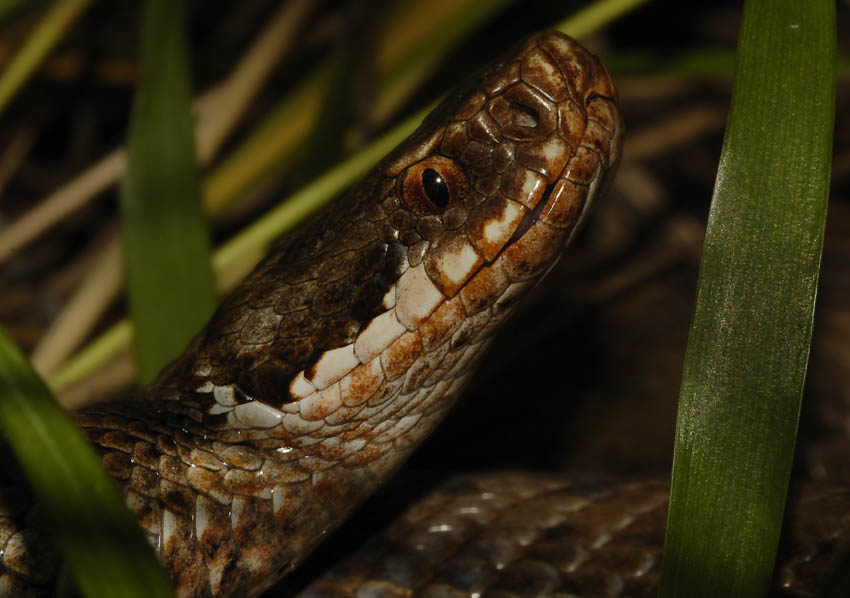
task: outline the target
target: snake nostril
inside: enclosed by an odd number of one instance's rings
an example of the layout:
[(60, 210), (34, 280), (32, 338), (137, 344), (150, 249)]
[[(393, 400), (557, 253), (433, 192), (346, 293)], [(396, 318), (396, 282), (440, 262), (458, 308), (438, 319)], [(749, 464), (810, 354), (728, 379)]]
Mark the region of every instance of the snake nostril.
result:
[(516, 126), (527, 128), (536, 128), (540, 122), (539, 114), (536, 109), (517, 103), (513, 103), (514, 109), (513, 121)]

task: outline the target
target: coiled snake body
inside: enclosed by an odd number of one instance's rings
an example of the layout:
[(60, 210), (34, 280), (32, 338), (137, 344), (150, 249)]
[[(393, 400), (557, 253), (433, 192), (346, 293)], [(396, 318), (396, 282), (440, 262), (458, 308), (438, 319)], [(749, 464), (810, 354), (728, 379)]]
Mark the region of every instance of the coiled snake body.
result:
[[(534, 36), (446, 99), (415, 132), (331, 209), (283, 240), (221, 307), (188, 349), (135, 401), (86, 409), (76, 419), (96, 448), (169, 572), (180, 596), (255, 596), (296, 567), (313, 547), (396, 469), (445, 414), (459, 394), (493, 332), (527, 292), (553, 266), (617, 164), (623, 134), (615, 89), (600, 62), (569, 37), (550, 31)], [(0, 596), (40, 596), (52, 593), (58, 570), (57, 557), (43, 536), (21, 483), (5, 479), (0, 518)], [(316, 595), (340, 595), (326, 586), (311, 590)]]

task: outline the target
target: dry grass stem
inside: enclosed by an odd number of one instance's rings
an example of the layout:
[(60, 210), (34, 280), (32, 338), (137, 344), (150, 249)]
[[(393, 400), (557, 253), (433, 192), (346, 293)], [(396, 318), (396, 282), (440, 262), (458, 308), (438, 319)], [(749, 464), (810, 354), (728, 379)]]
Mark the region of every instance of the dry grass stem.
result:
[[(194, 104), (198, 114), (197, 133), (202, 163), (209, 161), (236, 124), (274, 66), (288, 50), (292, 32), (302, 24), (314, 2), (310, 0), (292, 0), (283, 5), (245, 53), (226, 80), (198, 98)], [(0, 262), (5, 259), (94, 198), (98, 194), (117, 182), (123, 174), (126, 164), (126, 156), (122, 147), (107, 155), (85, 171), (42, 200), (38, 205), (11, 224), (0, 237)]]
[(53, 321), (31, 354), (31, 361), (35, 369), (43, 376), (51, 375), (89, 335), (103, 314), (120, 292), (124, 281), (124, 265), (120, 242), (117, 232), (112, 232), (109, 240), (101, 250), (97, 262), (88, 272), (60, 313)]
[(630, 136), (624, 146), (623, 153), (623, 162), (634, 162), (654, 157), (681, 146), (703, 134), (721, 129), (725, 124), (727, 115), (723, 109), (709, 106), (697, 106), (676, 113), (660, 122), (634, 132)]

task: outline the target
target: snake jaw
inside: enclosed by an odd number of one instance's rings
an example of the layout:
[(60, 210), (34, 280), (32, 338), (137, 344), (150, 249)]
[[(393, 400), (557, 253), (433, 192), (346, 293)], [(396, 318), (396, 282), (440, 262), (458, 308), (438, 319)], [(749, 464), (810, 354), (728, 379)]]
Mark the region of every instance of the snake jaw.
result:
[(539, 199), (533, 209), (527, 210), (522, 219), (510, 238), (505, 244), (506, 248), (518, 240), (536, 224), (540, 218), (544, 208), (548, 204), (548, 199), (551, 195), (554, 185), (547, 185), (540, 201)]

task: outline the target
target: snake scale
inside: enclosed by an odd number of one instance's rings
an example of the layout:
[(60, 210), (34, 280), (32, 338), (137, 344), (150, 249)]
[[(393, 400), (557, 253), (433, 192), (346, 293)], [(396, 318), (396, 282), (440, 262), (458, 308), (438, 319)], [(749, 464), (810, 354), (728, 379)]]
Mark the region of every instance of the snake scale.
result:
[[(448, 96), (423, 124), (340, 201), (282, 241), (220, 308), (184, 353), (133, 401), (91, 407), (75, 415), (170, 574), (179, 596), (257, 596), (295, 568), (313, 548), (399, 467), (454, 403), (495, 331), (526, 294), (552, 268), (616, 168), (624, 132), (614, 86), (599, 61), (575, 41), (557, 32), (543, 32), (530, 38)], [(360, 569), (343, 563), (303, 593), (310, 597), (601, 596), (653, 595), (660, 555), (666, 488), (663, 482), (578, 481), (516, 474), (462, 479), (431, 495), (355, 559)], [(0, 596), (49, 596), (55, 591), (60, 561), (17, 469), (8, 466), (0, 476)], [(780, 586), (796, 591), (803, 573), (826, 570), (843, 547), (832, 531), (849, 523), (837, 514), (814, 536), (791, 543)], [(830, 513), (847, 513), (850, 497), (840, 489), (805, 489), (803, 500), (830, 503)]]

